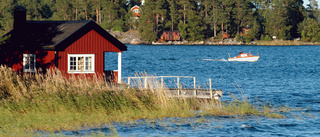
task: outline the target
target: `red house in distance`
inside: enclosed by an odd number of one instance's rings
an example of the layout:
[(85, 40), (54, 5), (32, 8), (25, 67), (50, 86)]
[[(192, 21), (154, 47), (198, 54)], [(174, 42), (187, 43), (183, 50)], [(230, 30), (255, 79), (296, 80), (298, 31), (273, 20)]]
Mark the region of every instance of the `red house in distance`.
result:
[[(15, 71), (25, 73), (31, 73), (36, 71), (36, 69), (40, 69), (45, 70), (49, 68), (53, 69), (56, 68), (60, 70), (63, 74), (69, 75), (74, 74), (79, 75), (83, 74), (91, 76), (96, 73), (100, 77), (104, 74), (108, 77), (113, 77), (115, 82), (121, 82), (121, 56), (122, 52), (127, 50), (126, 46), (111, 35), (93, 21), (26, 21), (26, 10), (22, 7), (17, 7), (14, 12), (14, 29), (12, 30), (4, 36), (9, 36), (5, 43), (1, 45), (0, 64), (10, 67)], [(117, 64), (110, 64), (109, 58), (105, 58), (105, 55), (111, 53), (115, 53), (119, 54), (114, 58), (118, 58), (118, 70), (109, 70), (104, 67)]]
[(163, 33), (160, 38), (162, 41), (180, 41), (180, 32), (176, 30), (174, 31), (163, 31)]
[(243, 37), (248, 37), (249, 31), (250, 33), (250, 28), (243, 28)]
[(132, 12), (134, 18), (138, 19), (140, 16), (140, 10), (141, 10), (139, 6), (137, 5), (136, 5), (132, 7), (130, 11)]

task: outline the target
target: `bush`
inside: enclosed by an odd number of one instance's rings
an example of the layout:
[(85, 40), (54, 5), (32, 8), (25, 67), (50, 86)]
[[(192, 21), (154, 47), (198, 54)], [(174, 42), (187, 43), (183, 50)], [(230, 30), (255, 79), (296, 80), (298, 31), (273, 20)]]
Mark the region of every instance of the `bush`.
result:
[(268, 35), (261, 35), (261, 40), (266, 41), (271, 41), (273, 39)]

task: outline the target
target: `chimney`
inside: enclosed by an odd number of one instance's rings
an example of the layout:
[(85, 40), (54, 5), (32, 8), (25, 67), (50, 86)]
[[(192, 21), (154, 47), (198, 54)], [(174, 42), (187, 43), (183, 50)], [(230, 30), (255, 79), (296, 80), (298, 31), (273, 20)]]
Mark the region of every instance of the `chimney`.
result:
[(24, 29), (24, 27), (26, 23), (26, 10), (25, 8), (21, 6), (17, 6), (16, 8), (15, 6), (14, 15), (14, 29), (19, 29), (17, 30)]

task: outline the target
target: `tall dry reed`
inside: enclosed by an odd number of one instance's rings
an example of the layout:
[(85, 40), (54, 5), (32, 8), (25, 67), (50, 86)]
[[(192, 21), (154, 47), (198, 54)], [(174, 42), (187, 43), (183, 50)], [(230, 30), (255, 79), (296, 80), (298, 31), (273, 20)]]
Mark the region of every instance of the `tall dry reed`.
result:
[[(205, 112), (211, 114), (217, 114), (229, 115), (238, 114), (238, 109), (236, 104), (229, 108), (227, 104), (222, 106), (217, 106), (213, 100), (190, 98), (176, 98), (170, 97), (164, 92), (166, 88), (155, 79), (151, 80), (148, 87), (154, 87), (146, 89), (133, 88), (125, 84), (119, 84), (109, 83), (97, 76), (90, 78), (83, 76), (72, 76), (68, 78), (64, 77), (62, 73), (58, 70), (47, 70), (47, 74), (42, 74), (40, 69), (37, 73), (22, 75), (13, 71), (9, 68), (1, 66), (0, 71), (0, 133), (6, 134), (9, 132), (15, 132), (19, 131), (24, 132), (27, 130), (32, 131), (43, 130), (48, 131), (71, 130), (86, 127), (101, 125), (115, 121), (124, 121), (144, 118), (187, 117), (197, 115), (193, 110), (206, 110)], [(248, 104), (251, 112), (253, 107)], [(228, 110), (233, 108), (233, 112)]]

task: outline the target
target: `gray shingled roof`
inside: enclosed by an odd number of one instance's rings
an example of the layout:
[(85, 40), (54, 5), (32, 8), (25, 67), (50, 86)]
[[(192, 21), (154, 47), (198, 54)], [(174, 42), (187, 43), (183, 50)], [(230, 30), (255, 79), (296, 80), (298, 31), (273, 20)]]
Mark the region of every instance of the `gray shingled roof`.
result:
[(92, 21), (27, 21), (23, 28), (19, 30), (14, 29), (5, 35), (11, 35), (10, 39), (6, 43), (7, 46), (13, 47), (21, 49), (36, 50), (42, 49), (49, 50), (62, 50), (78, 39), (89, 31), (93, 29), (108, 40), (122, 51), (127, 50), (127, 47), (119, 41), (104, 30), (98, 25)]

